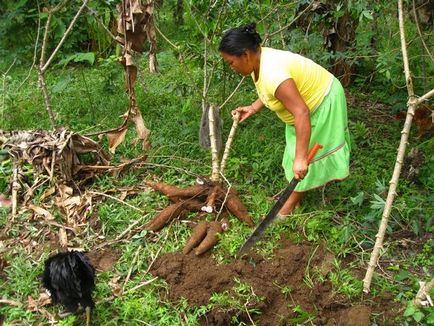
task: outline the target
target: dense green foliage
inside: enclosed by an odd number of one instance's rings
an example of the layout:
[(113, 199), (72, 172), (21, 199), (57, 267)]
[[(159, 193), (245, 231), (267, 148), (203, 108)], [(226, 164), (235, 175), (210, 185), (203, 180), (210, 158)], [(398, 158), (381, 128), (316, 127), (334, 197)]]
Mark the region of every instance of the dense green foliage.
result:
[[(347, 57), (356, 68), (352, 86), (346, 90), (350, 100), (349, 115), (353, 145), (351, 175), (347, 180), (308, 193), (301, 209), (288, 220), (273, 227), (261, 247), (261, 253), (270, 254), (280, 236), (288, 234), (297, 241), (307, 240), (319, 244), (326, 242), (336, 257), (334, 270), (328, 277), (337, 291), (359, 302), (361, 295), (361, 278), (353, 269), (364, 269), (374, 241), (395, 159), (402, 123), (393, 119), (394, 110), (404, 110), (406, 99), (395, 2), (359, 0), (327, 5), (333, 9), (313, 13), (309, 16), (310, 26), (306, 32), (302, 23), (273, 37), (268, 44), (301, 52), (326, 66), (333, 60)], [(308, 1), (289, 4), (285, 1), (229, 1), (225, 8), (209, 8), (210, 1), (184, 1), (183, 24), (173, 13), (177, 1), (159, 1), (156, 20), (160, 30), (179, 46), (185, 63), (179, 61), (179, 53), (159, 37), (159, 74), (149, 74), (145, 55), (141, 62), (142, 72), (135, 88), (146, 125), (151, 131), (152, 148), (146, 164), (141, 169), (128, 171), (119, 178), (99, 176), (91, 188), (101, 191), (141, 183), (143, 179), (156, 175), (168, 183), (185, 186), (193, 183), (196, 176), (210, 174), (211, 154), (200, 148), (197, 140), (201, 108), (199, 90), (203, 82), (203, 32), (211, 39), (208, 66), (215, 64), (209, 97), (212, 102), (222, 103), (240, 80), (221, 63), (215, 48), (223, 29), (253, 20), (259, 22), (258, 29), (263, 33), (275, 31), (295, 18)], [(83, 134), (119, 126), (121, 114), (127, 110), (128, 99), (123, 90), (123, 71), (116, 59), (114, 46), (88, 11), (80, 20), (58, 57), (57, 66), (47, 72), (47, 83), (58, 124)], [(433, 278), (434, 184), (434, 138), (419, 138), (411, 131), (409, 148), (419, 148), (425, 161), (416, 180), (400, 180), (382, 257), (382, 268), (372, 285), (373, 297), (390, 292), (391, 300), (403, 305), (402, 314), (395, 317), (397, 324), (434, 323), (434, 313), (405, 305), (416, 295), (419, 281)], [(8, 1), (0, 10), (0, 51), (2, 75), (0, 129), (15, 130), (51, 127), (34, 70), (26, 80), (32, 60), (39, 15), (44, 26), (44, 13), (38, 14), (36, 0)], [(239, 128), (227, 168), (227, 177), (237, 188), (256, 222), (270, 209), (272, 202), (268, 198), (283, 188), (286, 182), (280, 165), (284, 142), (282, 126), (270, 112), (264, 111)], [(237, 306), (239, 299), (248, 294), (245, 283), (237, 283), (236, 298), (224, 294), (213, 296), (210, 306), (192, 308), (184, 301), (169, 303), (159, 297), (167, 285), (159, 280), (140, 289), (96, 306), (95, 325), (117, 325), (129, 320), (133, 324), (177, 325), (185, 322), (181, 317), (184, 311), (191, 326), (215, 304)], [(0, 238), (0, 252), (10, 264), (0, 276), (0, 294), (23, 304), (19, 306), (0, 305), (0, 311), (9, 323), (34, 324), (46, 320), (42, 315), (28, 311), (25, 304), (29, 295), (37, 298), (40, 290), (38, 279), (49, 248), (34, 257), (24, 243), (4, 252)], [(160, 254), (180, 250), (188, 237), (190, 232), (185, 224), (175, 222), (161, 231), (157, 240), (150, 241), (148, 232), (137, 233), (130, 242), (116, 245), (121, 255), (113, 270), (99, 274), (96, 293), (97, 301), (111, 296), (110, 280), (118, 276), (124, 280), (137, 249), (141, 250), (127, 290), (151, 278), (146, 272), (151, 258), (162, 247)], [(112, 240), (136, 219), (149, 220), (166, 202), (163, 197), (152, 192), (145, 192), (125, 200), (147, 212), (144, 216), (118, 202), (107, 199), (96, 210), (101, 229), (97, 232), (89, 228), (82, 237), (76, 237), (71, 245), (90, 250), (99, 235)], [(416, 92), (421, 95), (432, 83), (434, 65), (421, 45), (414, 22), (407, 16), (407, 31), (410, 45), (410, 64), (415, 77)], [(357, 23), (354, 41), (345, 51), (333, 53), (323, 46), (324, 24), (334, 24), (347, 11)], [(233, 222), (233, 227), (212, 253), (221, 262), (231, 259), (251, 229)], [(225, 136), (231, 124), (229, 109), (252, 101), (255, 89), (246, 81), (223, 110)], [(50, 47), (60, 38), (79, 4), (73, 0), (74, 5), (59, 13), (53, 23)], [(20, 215), (8, 234), (9, 238), (37, 232), (38, 221), (29, 221), (28, 213)], [(89, 5), (110, 29), (113, 23), (115, 1), (91, 1)], [(114, 157), (115, 162), (140, 155), (141, 148), (132, 146), (130, 140), (135, 136), (132, 126), (125, 142), (119, 146)], [(7, 193), (11, 170), (10, 161), (0, 164), (0, 193)], [(77, 53), (91, 53), (97, 58), (94, 64), (75, 62)], [(7, 224), (8, 211), (0, 208), (0, 228)], [(73, 325), (79, 317), (69, 316), (58, 325)], [(425, 42), (432, 31), (424, 24)], [(309, 319), (300, 310), (300, 321)], [(274, 9), (274, 19), (265, 18)], [(57, 312), (58, 308), (48, 307), (49, 312)]]

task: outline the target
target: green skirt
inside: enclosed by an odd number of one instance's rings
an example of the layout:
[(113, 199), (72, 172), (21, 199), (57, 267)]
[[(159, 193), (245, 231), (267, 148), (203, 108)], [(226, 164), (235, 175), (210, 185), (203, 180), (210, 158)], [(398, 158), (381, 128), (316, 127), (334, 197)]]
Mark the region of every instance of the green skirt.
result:
[[(304, 179), (298, 183), (295, 191), (303, 192), (315, 188), (319, 187), (333, 180), (341, 180), (349, 176), (350, 137), (348, 128), (346, 100), (343, 88), (338, 79), (334, 78), (329, 93), (323, 100), (319, 107), (314, 110), (311, 114), (311, 133), (309, 149), (317, 142), (323, 146), (316, 154), (309, 166), (308, 172)], [(284, 168), (286, 178), (290, 181), (293, 177), (293, 172), (292, 168), (295, 155), (295, 146), (296, 142), (295, 127), (292, 125), (286, 125), (285, 138), (286, 136), (286, 145), (282, 164)]]

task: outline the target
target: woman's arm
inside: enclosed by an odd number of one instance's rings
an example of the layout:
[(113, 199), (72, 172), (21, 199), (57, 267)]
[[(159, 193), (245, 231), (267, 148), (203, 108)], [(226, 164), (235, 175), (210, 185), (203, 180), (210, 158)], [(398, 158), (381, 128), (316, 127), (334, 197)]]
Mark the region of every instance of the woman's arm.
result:
[(275, 93), (275, 96), (294, 117), (294, 122), (296, 134), (296, 140), (295, 159), (293, 165), (294, 178), (298, 179), (303, 179), (307, 172), (308, 167), (307, 160), (308, 148), (311, 134), (310, 111), (308, 107), (301, 96), (293, 79), (287, 79), (279, 85)]
[(240, 114), (240, 122), (242, 122), (259, 111), (264, 107), (264, 105), (260, 99), (256, 99), (251, 105), (247, 106), (239, 107), (232, 111), (237, 112), (241, 113)]

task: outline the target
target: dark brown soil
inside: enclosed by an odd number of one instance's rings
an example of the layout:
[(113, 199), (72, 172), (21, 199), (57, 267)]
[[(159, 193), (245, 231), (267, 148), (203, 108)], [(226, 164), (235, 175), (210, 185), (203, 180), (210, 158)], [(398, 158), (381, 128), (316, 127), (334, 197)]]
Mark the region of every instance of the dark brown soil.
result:
[[(227, 291), (234, 294), (235, 278), (250, 285), (255, 295), (265, 299), (254, 302), (241, 302), (247, 307), (243, 309), (232, 307), (216, 307), (200, 320), (202, 325), (234, 325), (232, 317), (236, 316), (238, 321), (252, 324), (251, 319), (260, 326), (293, 325), (306, 321), (310, 318), (315, 325), (371, 325), (371, 313), (377, 306), (373, 300), (354, 305), (349, 302), (347, 298), (336, 293), (328, 281), (314, 284), (312, 288), (305, 283), (305, 275), (310, 275), (317, 283), (320, 274), (324, 276), (332, 270), (333, 255), (321, 249), (317, 250), (313, 256), (313, 247), (308, 244), (295, 244), (288, 240), (283, 240), (271, 259), (266, 259), (256, 254), (251, 254), (228, 264), (219, 265), (208, 255), (197, 257), (193, 254), (185, 255), (178, 252), (165, 255), (156, 260), (151, 271), (154, 275), (165, 279), (169, 285), (168, 300), (176, 301), (183, 297), (193, 306), (207, 305), (212, 294)], [(382, 325), (389, 324), (383, 319)], [(259, 312), (255, 314), (254, 309)], [(384, 311), (382, 306), (380, 311)]]
[(86, 256), (91, 264), (93, 265), (98, 272), (103, 272), (111, 270), (118, 259), (120, 255), (118, 251), (114, 249), (104, 249), (106, 250), (91, 251), (86, 253)]

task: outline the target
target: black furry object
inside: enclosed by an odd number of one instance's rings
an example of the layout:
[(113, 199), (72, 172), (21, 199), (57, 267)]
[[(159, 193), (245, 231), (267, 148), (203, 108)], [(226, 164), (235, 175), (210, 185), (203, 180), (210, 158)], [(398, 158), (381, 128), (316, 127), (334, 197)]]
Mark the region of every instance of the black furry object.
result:
[(95, 286), (95, 269), (81, 252), (71, 251), (72, 252), (60, 253), (48, 258), (45, 263), (45, 268), (42, 280), (44, 285), (50, 292), (53, 303), (59, 303), (65, 306), (68, 311), (75, 313), (79, 304), (84, 308), (92, 309), (95, 305), (93, 300), (91, 294)]

